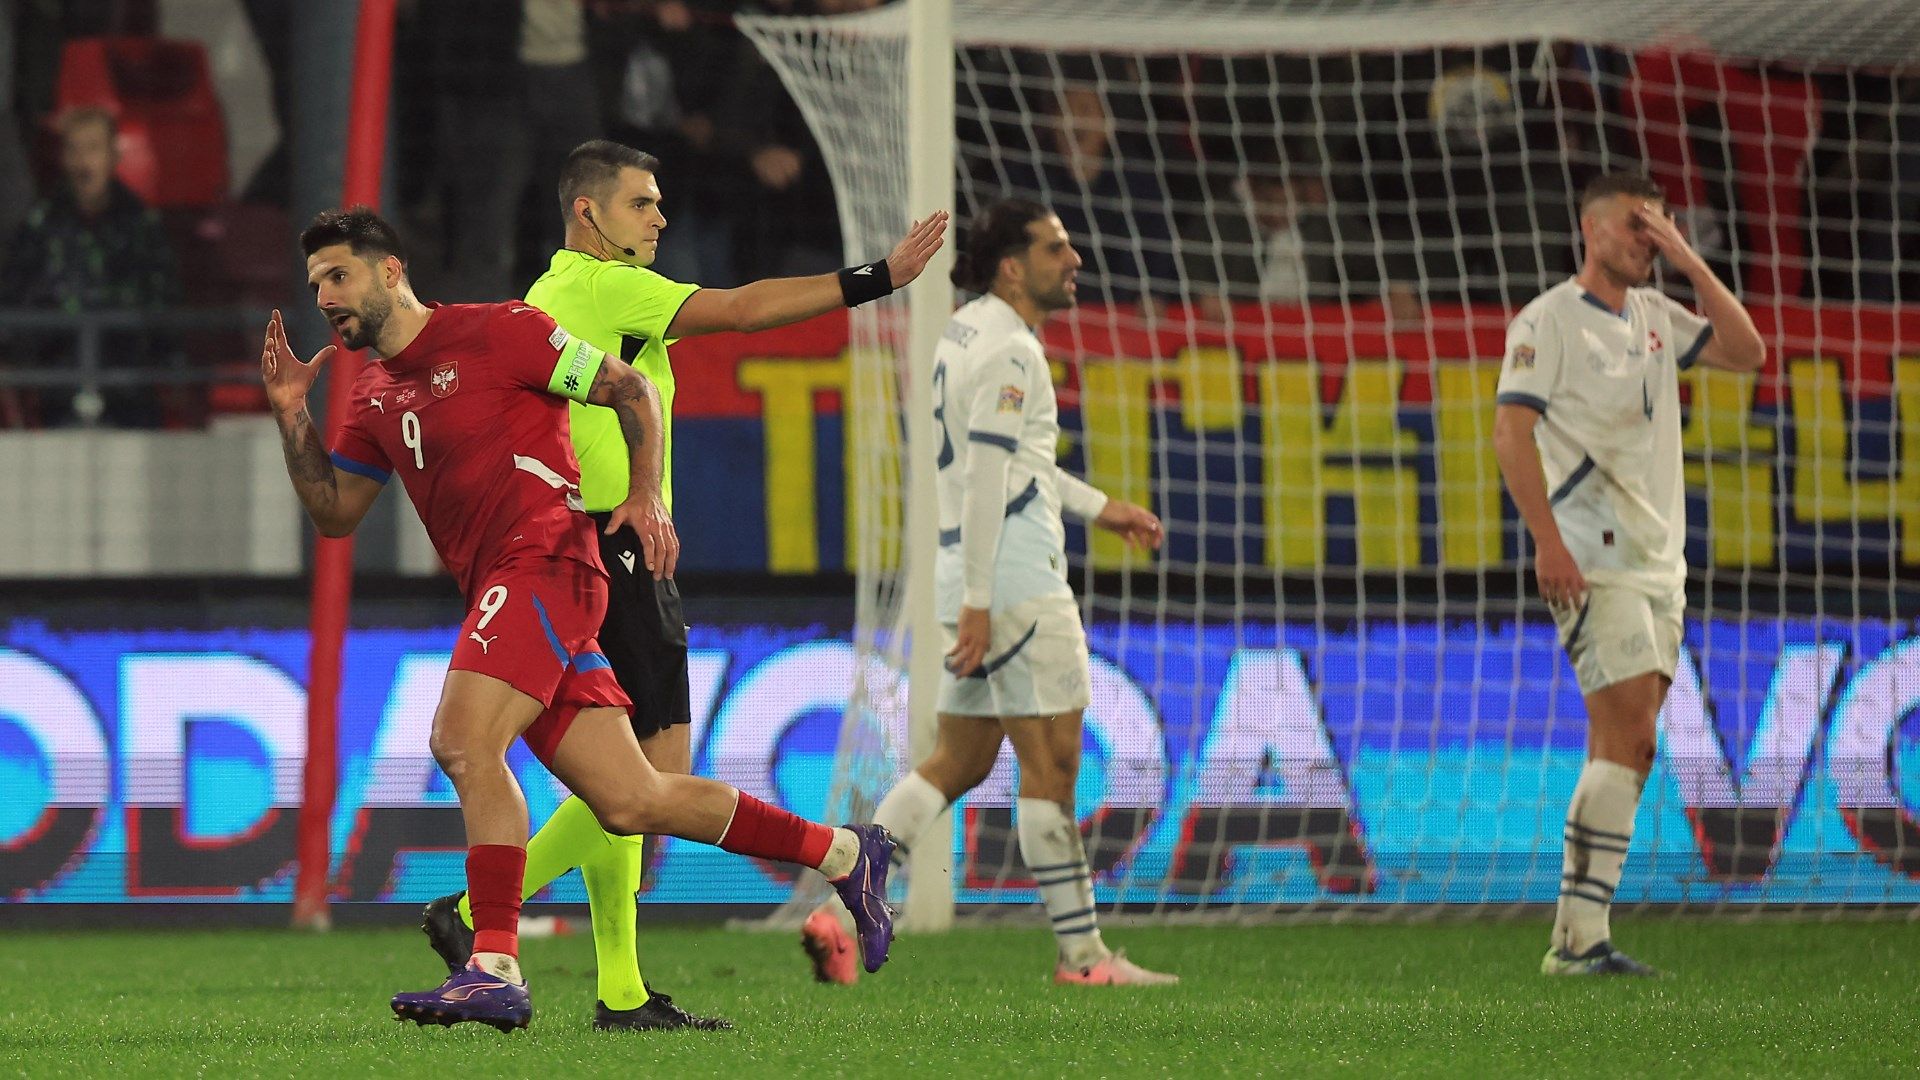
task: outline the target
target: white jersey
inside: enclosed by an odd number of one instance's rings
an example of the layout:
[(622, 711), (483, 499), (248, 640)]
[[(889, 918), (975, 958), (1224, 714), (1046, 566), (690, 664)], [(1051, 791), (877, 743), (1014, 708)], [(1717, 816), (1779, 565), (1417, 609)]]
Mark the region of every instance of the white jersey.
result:
[(1571, 279), (1543, 293), (1520, 312), (1509, 327), (1497, 402), (1524, 405), (1542, 414), (1535, 431), (1554, 517), (1583, 575), (1592, 583), (1631, 585), (1654, 594), (1668, 594), (1684, 585), (1686, 520), (1677, 373), (1693, 364), (1713, 332), (1706, 320), (1652, 288), (1628, 289), (1625, 310), (1616, 312)]
[[(935, 571), (937, 609), (942, 622), (955, 622), (962, 604), (1002, 611), (1042, 597), (1072, 594), (1066, 578), (1062, 487), (1074, 513), (1081, 516), (1097, 515), (1105, 499), (1075, 478), (1063, 476), (1056, 463), (1058, 412), (1051, 374), (1040, 341), (1010, 305), (990, 293), (963, 306), (955, 313), (935, 351), (932, 381), (936, 425), (940, 545)], [(970, 482), (978, 493), (973, 527), (983, 534), (968, 544), (967, 499)]]

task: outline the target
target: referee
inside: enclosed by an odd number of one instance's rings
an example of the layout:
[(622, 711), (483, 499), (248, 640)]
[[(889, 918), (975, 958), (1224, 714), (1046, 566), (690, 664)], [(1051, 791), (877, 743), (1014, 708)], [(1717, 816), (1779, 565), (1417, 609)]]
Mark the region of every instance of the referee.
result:
[[(915, 224), (887, 259), (815, 276), (762, 280), (734, 289), (710, 289), (670, 280), (650, 270), (666, 226), (656, 157), (620, 144), (595, 139), (572, 150), (559, 176), (558, 194), (565, 221), (565, 243), (524, 297), (570, 333), (633, 365), (658, 387), (666, 429), (663, 499), (672, 511), (672, 409), (676, 386), (667, 348), (677, 339), (701, 334), (774, 328), (883, 297), (917, 277), (942, 242), (949, 216), (941, 211)], [(609, 513), (629, 491), (629, 462), (619, 416), (608, 408), (571, 404), (571, 436), (581, 467), (581, 498), (601, 528), (601, 554), (610, 579), (608, 610), (597, 639), (631, 700), (633, 732), (651, 763), (662, 772), (688, 773), (691, 766), (687, 628), (671, 565), (654, 565), (630, 529), (607, 533)], [(573, 867), (580, 866), (591, 904), (599, 988), (594, 1025), (598, 1029), (725, 1028), (724, 1020), (690, 1016), (663, 994), (648, 992), (638, 970), (635, 923), (643, 838), (605, 834), (584, 802), (569, 796), (529, 844), (523, 896), (531, 896)], [(424, 929), (450, 967), (465, 963), (471, 920), (464, 894), (430, 902)]]

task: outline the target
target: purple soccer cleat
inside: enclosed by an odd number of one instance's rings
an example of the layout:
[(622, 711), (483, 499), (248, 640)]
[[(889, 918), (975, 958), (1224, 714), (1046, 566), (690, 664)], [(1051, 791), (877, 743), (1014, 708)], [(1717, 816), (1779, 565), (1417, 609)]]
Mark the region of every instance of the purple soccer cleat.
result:
[(507, 981), (482, 970), (468, 968), (454, 973), (435, 990), (395, 994), (390, 1005), (399, 1020), (411, 1020), (422, 1026), (435, 1023), (445, 1026), (466, 1022), (483, 1023), (505, 1032), (527, 1027), (533, 1014), (528, 988)]
[(886, 883), (896, 842), (886, 829), (876, 824), (845, 825), (859, 838), (860, 850), (856, 863), (849, 875), (830, 882), (853, 917), (865, 971), (876, 973), (886, 961), (893, 936), (893, 913), (886, 899)]

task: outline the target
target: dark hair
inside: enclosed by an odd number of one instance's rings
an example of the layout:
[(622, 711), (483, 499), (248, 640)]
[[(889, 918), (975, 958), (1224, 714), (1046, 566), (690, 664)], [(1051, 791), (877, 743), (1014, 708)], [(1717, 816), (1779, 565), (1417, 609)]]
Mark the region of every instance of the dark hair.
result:
[(954, 284), (970, 292), (984, 293), (990, 290), (1002, 259), (1024, 251), (1033, 241), (1027, 230), (1029, 225), (1050, 215), (1051, 211), (1037, 202), (1018, 198), (1008, 198), (991, 204), (975, 216), (966, 238), (958, 247), (951, 277)]
[(596, 139), (581, 144), (571, 151), (561, 169), (557, 188), (564, 221), (572, 222), (574, 200), (582, 195), (602, 199), (623, 168), (633, 168), (652, 173), (659, 171), (660, 161), (655, 156), (629, 146), (608, 140)]
[(301, 233), (300, 240), (303, 253), (310, 256), (322, 248), (345, 243), (356, 257), (375, 260), (391, 256), (398, 258), (404, 266), (408, 259), (397, 231), (368, 206), (354, 206), (344, 210), (334, 209), (323, 211), (315, 216)]
[(1619, 195), (1626, 195), (1653, 200), (1664, 200), (1665, 195), (1662, 189), (1646, 175), (1632, 172), (1616, 171), (1601, 174), (1586, 185), (1581, 194), (1579, 204), (1579, 212), (1583, 215), (1592, 204), (1599, 200)]

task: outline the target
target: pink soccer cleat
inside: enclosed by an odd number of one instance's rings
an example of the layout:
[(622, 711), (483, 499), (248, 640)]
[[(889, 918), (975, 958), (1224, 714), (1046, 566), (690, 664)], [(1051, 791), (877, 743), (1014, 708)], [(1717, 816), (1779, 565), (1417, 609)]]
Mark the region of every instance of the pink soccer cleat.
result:
[(1124, 951), (1115, 951), (1090, 967), (1070, 967), (1063, 964), (1055, 969), (1054, 982), (1063, 985), (1170, 985), (1179, 983), (1179, 976), (1146, 970), (1126, 958)]
[(802, 929), (802, 944), (812, 961), (815, 979), (820, 982), (853, 985), (859, 977), (859, 965), (853, 941), (832, 912), (819, 908), (807, 918)]

